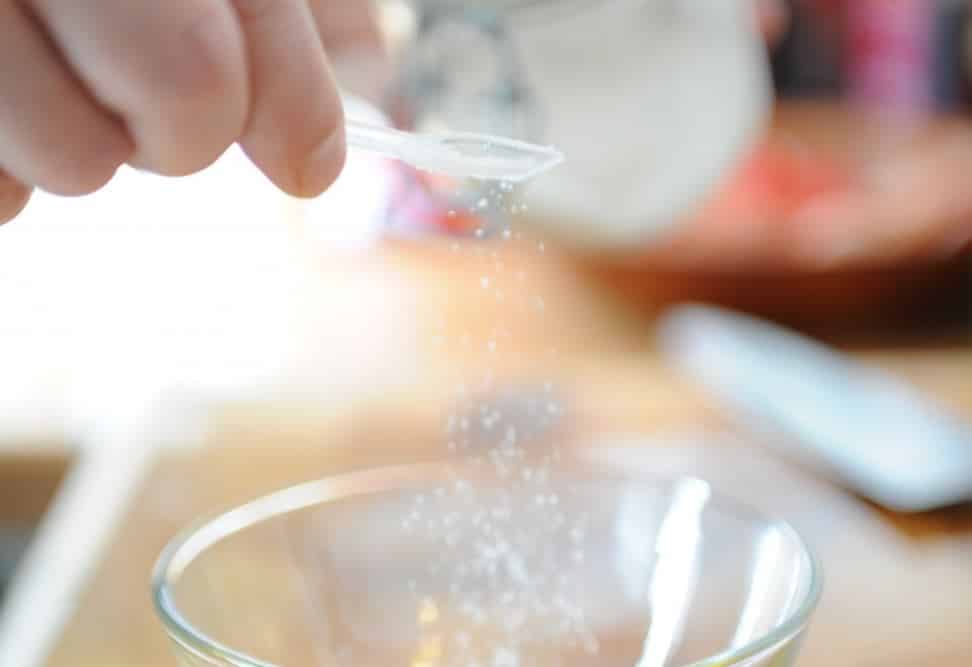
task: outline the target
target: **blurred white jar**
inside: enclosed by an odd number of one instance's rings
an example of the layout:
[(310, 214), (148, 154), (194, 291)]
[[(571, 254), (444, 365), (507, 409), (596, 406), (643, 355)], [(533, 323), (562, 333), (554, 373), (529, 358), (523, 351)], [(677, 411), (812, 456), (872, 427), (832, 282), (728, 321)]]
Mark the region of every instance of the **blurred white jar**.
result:
[(621, 251), (640, 247), (703, 200), (761, 132), (768, 117), (772, 95), (768, 66), (752, 0), (411, 0), (413, 40), (403, 52), (400, 72), (389, 102), (398, 123), (417, 129), (447, 128), (498, 133), (556, 145), (566, 153), (568, 162), (528, 186), (523, 193), (531, 222), (552, 238), (587, 249)]

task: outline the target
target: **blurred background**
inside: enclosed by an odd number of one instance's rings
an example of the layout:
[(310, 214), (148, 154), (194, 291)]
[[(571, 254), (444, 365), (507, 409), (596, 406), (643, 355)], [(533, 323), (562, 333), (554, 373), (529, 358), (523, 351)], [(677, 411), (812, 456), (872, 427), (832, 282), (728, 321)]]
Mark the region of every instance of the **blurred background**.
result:
[[(0, 239), (0, 666), (170, 664), (147, 594), (148, 568), (164, 543), (190, 520), (281, 486), (351, 468), (445, 456), (444, 419), (474, 400), (525, 402), (557, 396), (550, 436), (580, 446), (605, 442), (739, 471), (739, 484), (763, 488), (768, 503), (805, 531), (824, 557), (828, 594), (803, 665), (966, 665), (972, 662), (972, 510), (972, 279), (972, 5), (962, 0), (803, 0), (725, 3), (569, 0), (390, 0), (373, 3), (381, 41), (336, 38), (328, 44), (352, 117), (413, 130), (464, 129), (555, 143), (569, 156), (564, 169), (522, 191), (432, 177), (363, 153), (353, 153), (338, 184), (315, 201), (296, 201), (277, 193), (234, 149), (201, 176), (173, 181), (125, 170), (106, 190), (76, 201), (40, 195)], [(720, 310), (680, 310), (700, 302)]]

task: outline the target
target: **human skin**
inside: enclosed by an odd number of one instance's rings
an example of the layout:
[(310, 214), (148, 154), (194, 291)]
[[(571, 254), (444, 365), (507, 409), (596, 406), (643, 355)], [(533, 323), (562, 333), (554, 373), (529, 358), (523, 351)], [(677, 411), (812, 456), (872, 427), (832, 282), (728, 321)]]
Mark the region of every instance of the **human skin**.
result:
[(321, 193), (335, 180), (343, 167), (346, 151), (341, 102), (326, 51), (347, 46), (380, 48), (379, 34), (369, 3), (358, 0), (167, 0), (163, 2), (116, 0), (0, 0), (0, 107), (0, 223), (12, 219), (24, 208), (34, 187), (65, 196), (85, 195), (104, 187), (123, 163), (162, 175), (179, 176), (200, 172), (230, 147), (238, 142), (255, 165), (278, 187), (295, 196), (310, 197)]
[[(114, 0), (0, 0), (0, 123), (0, 223), (13, 219), (25, 206), (34, 187), (61, 195), (83, 195), (104, 187), (123, 163), (164, 175), (181, 176), (201, 171), (236, 142), (273, 183), (291, 195), (314, 197), (334, 182), (343, 167), (346, 151), (341, 103), (328, 59), (343, 50), (382, 49), (372, 6), (363, 0), (169, 0), (161, 2)], [(646, 250), (641, 259), (652, 266), (689, 271), (785, 270), (820, 271), (939, 259), (961, 252), (972, 239), (972, 190), (964, 183), (972, 167), (972, 122), (959, 119), (934, 120), (928, 135), (881, 156), (879, 173), (852, 179), (833, 172), (834, 188), (788, 203), (784, 221), (778, 215), (736, 214), (728, 225), (724, 209), (710, 206)], [(762, 29), (770, 46), (786, 31), (787, 17), (780, 0), (754, 0)], [(751, 188), (737, 178), (716, 198), (740, 200), (732, 187)]]

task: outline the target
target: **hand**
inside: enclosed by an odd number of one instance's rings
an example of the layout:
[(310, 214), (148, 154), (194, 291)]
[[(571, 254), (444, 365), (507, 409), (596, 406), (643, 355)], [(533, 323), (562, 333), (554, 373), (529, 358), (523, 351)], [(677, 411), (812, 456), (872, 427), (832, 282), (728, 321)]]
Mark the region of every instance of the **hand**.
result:
[(316, 196), (333, 182), (342, 168), (346, 153), (341, 102), (324, 47), (339, 49), (351, 42), (381, 48), (369, 3), (362, 0), (166, 0), (162, 2), (134, 2), (122, 0), (0, 0), (0, 127), (0, 224), (19, 214), (35, 187), (60, 195), (82, 195), (101, 189), (123, 163), (171, 177), (190, 174), (206, 167), (236, 142), (277, 187), (295, 196)]

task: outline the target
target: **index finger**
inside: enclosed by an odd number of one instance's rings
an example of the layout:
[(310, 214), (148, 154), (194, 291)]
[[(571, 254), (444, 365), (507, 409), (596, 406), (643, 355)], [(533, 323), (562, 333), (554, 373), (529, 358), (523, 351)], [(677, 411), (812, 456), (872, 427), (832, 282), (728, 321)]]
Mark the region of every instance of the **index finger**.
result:
[(332, 184), (343, 167), (346, 152), (343, 109), (335, 81), (330, 69), (312, 12), (304, 0), (282, 2), (278, 0), (233, 0), (239, 16), (247, 44), (250, 72), (250, 115), (240, 143), (253, 162), (280, 188), (292, 195), (306, 197), (315, 196)]

